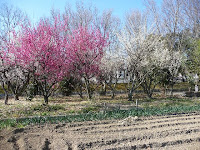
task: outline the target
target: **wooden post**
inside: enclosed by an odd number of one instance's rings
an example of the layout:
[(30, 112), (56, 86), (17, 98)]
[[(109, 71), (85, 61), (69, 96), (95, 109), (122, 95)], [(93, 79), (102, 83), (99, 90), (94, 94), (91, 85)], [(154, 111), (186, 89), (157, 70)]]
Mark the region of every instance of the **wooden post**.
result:
[(136, 105), (137, 117), (138, 115), (138, 100), (136, 98)]

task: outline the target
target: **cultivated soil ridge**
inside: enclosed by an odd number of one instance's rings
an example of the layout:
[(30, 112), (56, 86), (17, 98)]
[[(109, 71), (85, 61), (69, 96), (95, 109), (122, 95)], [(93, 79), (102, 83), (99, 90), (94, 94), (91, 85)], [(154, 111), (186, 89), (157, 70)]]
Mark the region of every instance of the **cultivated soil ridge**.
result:
[(166, 116), (146, 117), (141, 118), (135, 117), (129, 117), (122, 120), (113, 120), (95, 121), (79, 122), (60, 124), (51, 124), (28, 126), (24, 128), (16, 129), (5, 129), (0, 132), (0, 150), (62, 150), (130, 150), (139, 149), (160, 150), (164, 149), (169, 150), (200, 150), (200, 114), (196, 113), (190, 113), (188, 114), (170, 115)]

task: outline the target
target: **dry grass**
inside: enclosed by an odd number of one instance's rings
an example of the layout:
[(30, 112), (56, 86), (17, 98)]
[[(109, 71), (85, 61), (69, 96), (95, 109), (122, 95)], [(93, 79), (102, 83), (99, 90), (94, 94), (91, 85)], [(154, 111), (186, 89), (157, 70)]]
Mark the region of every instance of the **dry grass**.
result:
[(49, 100), (48, 109), (47, 106), (43, 105), (44, 101), (42, 96), (37, 96), (31, 101), (26, 100), (24, 97), (20, 97), (18, 101), (16, 101), (12, 98), (9, 99), (9, 105), (5, 105), (3, 99), (0, 100), (0, 119), (5, 118), (14, 118), (31, 116), (35, 116), (56, 115), (60, 115), (72, 113), (81, 113), (81, 112), (91, 108), (93, 111), (96, 106), (97, 108), (105, 103), (118, 104), (127, 104), (131, 102), (128, 102), (125, 95), (117, 95), (115, 99), (113, 100), (108, 96), (99, 96), (97, 93), (93, 98), (92, 100), (87, 100), (87, 98), (82, 99), (78, 96), (77, 95), (65, 97), (61, 96), (55, 97), (50, 97)]
[[(116, 95), (115, 99), (111, 99), (111, 96), (101, 96), (97, 94), (95, 94), (92, 100), (87, 100), (87, 98), (82, 99), (78, 96), (76, 95), (65, 97), (61, 96), (57, 97), (50, 97), (49, 100), (49, 105), (44, 107), (43, 102), (43, 97), (39, 96), (37, 96), (31, 101), (26, 100), (24, 97), (20, 97), (20, 101), (15, 101), (13, 98), (9, 99), (9, 105), (4, 105), (4, 101), (2, 98), (0, 101), (0, 119), (5, 118), (14, 118), (31, 116), (35, 116), (58, 115), (62, 115), (74, 113), (78, 113), (92, 111), (98, 111), (102, 109), (106, 106), (106, 107), (110, 107), (111, 109), (116, 108), (127, 109), (135, 106), (135, 101), (132, 102), (128, 101), (127, 95), (125, 94), (120, 94)], [(153, 96), (156, 98), (152, 99), (149, 99), (145, 98), (143, 94), (139, 95), (138, 93), (136, 96), (135, 94), (134, 100), (137, 99), (140, 108), (155, 107), (159, 107), (185, 105), (196, 105), (200, 104), (200, 100), (196, 98), (197, 99), (179, 98), (180, 97), (174, 98), (166, 98), (158, 97), (158, 95)]]

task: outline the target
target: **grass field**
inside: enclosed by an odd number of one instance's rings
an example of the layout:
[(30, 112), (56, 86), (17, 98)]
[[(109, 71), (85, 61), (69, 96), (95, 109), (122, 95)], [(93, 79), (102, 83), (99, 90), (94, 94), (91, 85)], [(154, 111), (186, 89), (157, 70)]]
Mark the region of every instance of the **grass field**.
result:
[[(121, 94), (116, 96), (116, 98), (112, 100), (109, 96), (96, 96), (90, 101), (81, 99), (77, 96), (63, 97), (54, 97), (50, 98), (49, 105), (44, 105), (42, 97), (37, 97), (30, 101), (25, 100), (22, 96), (19, 101), (15, 101), (12, 99), (9, 100), (10, 105), (3, 105), (3, 99), (0, 103), (0, 128), (13, 127), (23, 127), (30, 124), (50, 123), (82, 121), (94, 120), (117, 119), (122, 119), (131, 116), (141, 116), (164, 115), (180, 113), (196, 112), (200, 111), (200, 100), (197, 98), (186, 98), (182, 97), (168, 98), (161, 98), (155, 95), (153, 99), (141, 98), (141, 95), (136, 95), (136, 98), (131, 103), (125, 95)], [(135, 103), (137, 99), (138, 103), (137, 107)]]

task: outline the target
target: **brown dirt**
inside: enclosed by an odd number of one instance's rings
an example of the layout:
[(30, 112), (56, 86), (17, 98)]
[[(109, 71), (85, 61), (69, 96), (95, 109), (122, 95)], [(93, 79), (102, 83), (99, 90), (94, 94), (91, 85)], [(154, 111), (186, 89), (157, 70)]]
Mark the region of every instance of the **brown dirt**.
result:
[(17, 129), (6, 129), (0, 132), (0, 150), (16, 150), (18, 149), (23, 150), (50, 150), (48, 149), (57, 150), (67, 150), (97, 149), (118, 150), (127, 149), (125, 150), (138, 149), (144, 149), (155, 150), (159, 149), (164, 150), (164, 149), (177, 150), (186, 150), (190, 149), (192, 150), (196, 150), (200, 149), (200, 115), (195, 113), (190, 114), (165, 116), (152, 117), (139, 119), (134, 117), (130, 117), (123, 120), (94, 121), (86, 122), (82, 122), (62, 124), (50, 124), (33, 126), (29, 126), (25, 128)]

